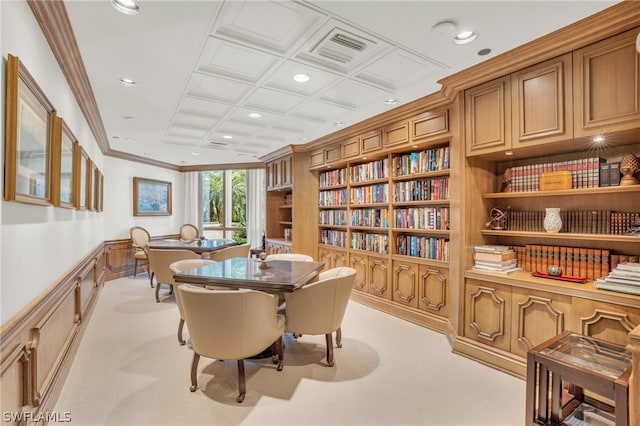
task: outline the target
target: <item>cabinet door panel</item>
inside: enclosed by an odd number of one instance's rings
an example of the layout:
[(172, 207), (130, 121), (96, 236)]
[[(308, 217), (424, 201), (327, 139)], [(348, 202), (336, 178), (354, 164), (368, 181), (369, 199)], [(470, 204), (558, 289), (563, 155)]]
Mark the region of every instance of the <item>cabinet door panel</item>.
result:
[(315, 168), (322, 167), (324, 164), (325, 158), (324, 149), (320, 149), (314, 151), (310, 153), (309, 160), (310, 158), (310, 164), (309, 164), (311, 168)]
[(571, 55), (567, 54), (559, 58), (553, 59), (513, 74), (511, 78), (512, 82), (512, 99), (513, 147), (527, 146), (564, 140), (573, 137), (573, 109)]
[(572, 330), (582, 334), (617, 344), (625, 346), (629, 343), (628, 333), (640, 324), (640, 309), (621, 306), (579, 298), (575, 298), (573, 302), (573, 307)]
[(511, 352), (518, 355), (525, 357), (529, 349), (564, 331), (566, 316), (571, 310), (571, 298), (567, 296), (533, 291), (526, 289), (512, 288), (512, 333)]
[(396, 123), (384, 129), (383, 134), (383, 142), (385, 147), (401, 145), (409, 142), (409, 126), (407, 121), (403, 121), (405, 122)]
[(472, 338), (484, 344), (508, 351), (510, 350), (511, 304), (511, 292), (509, 287), (483, 281), (467, 280), (465, 286), (465, 336)]
[(361, 144), (361, 148), (360, 152), (364, 153), (380, 149), (382, 146), (381, 135), (381, 131), (377, 131), (366, 134), (360, 137)]
[(418, 303), (418, 291), (417, 287), (418, 277), (418, 265), (409, 263), (393, 261), (393, 300), (401, 304), (413, 307), (417, 307)]
[(332, 146), (325, 149), (325, 163), (328, 164), (340, 160), (341, 149), (340, 145), (334, 145), (336, 146)]
[(575, 137), (588, 136), (608, 132), (637, 128), (640, 117), (640, 58), (635, 47), (635, 42), (638, 32), (638, 28), (591, 45), (574, 52), (574, 74), (575, 112), (576, 120)]
[(420, 115), (411, 120), (411, 137), (413, 141), (443, 134), (449, 132), (449, 112), (447, 108), (446, 110), (428, 112)]
[(369, 257), (368, 262), (368, 293), (388, 299), (391, 299), (391, 289), (389, 283), (389, 277), (388, 264), (385, 259), (379, 258)]
[(323, 271), (324, 270), (328, 270), (333, 268), (333, 252), (330, 250), (325, 248), (321, 248), (320, 247), (318, 257), (319, 255), (319, 261), (324, 263)]
[(418, 284), (419, 308), (425, 311), (437, 314), (446, 317), (448, 312), (446, 303), (447, 295), (448, 270), (429, 267), (422, 265), (419, 268), (419, 279)]
[(280, 161), (280, 166), (281, 186), (291, 186), (293, 182), (292, 177), (292, 156), (287, 156)]
[(511, 111), (510, 80), (508, 76), (478, 86), (465, 91), (465, 118), (466, 140), (466, 152), (467, 156), (479, 155), (508, 149), (511, 145)]
[(341, 143), (341, 155), (342, 159), (346, 159), (358, 156), (360, 153), (360, 146), (359, 139), (355, 138)]
[(349, 258), (350, 267), (356, 270), (356, 274), (354, 283), (353, 287), (354, 289), (366, 292), (367, 286), (367, 260), (365, 256), (355, 254), (351, 254)]

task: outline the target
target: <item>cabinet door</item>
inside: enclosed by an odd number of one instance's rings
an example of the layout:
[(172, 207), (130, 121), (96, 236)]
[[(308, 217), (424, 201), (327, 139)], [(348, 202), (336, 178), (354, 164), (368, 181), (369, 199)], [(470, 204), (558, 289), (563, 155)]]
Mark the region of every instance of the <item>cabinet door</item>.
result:
[(598, 302), (593, 300), (578, 298), (574, 298), (570, 329), (584, 335), (625, 346), (629, 343), (629, 332), (640, 324), (640, 308), (633, 308), (626, 306), (620, 306), (610, 303)]
[(411, 119), (410, 123), (411, 127), (411, 138), (414, 142), (418, 140), (435, 136), (438, 136), (449, 132), (449, 112), (448, 108), (443, 110), (435, 111), (430, 111), (419, 115)]
[(329, 249), (325, 248), (320, 248), (318, 253), (319, 261), (324, 263), (323, 271), (325, 271), (333, 268), (333, 251)]
[(402, 121), (404, 122), (395, 123), (387, 127), (383, 131), (383, 143), (384, 147), (398, 146), (409, 142), (409, 123), (406, 121)]
[(567, 316), (571, 309), (571, 297), (557, 294), (533, 291), (528, 289), (514, 288), (512, 290), (512, 330), (511, 353), (525, 357), (529, 349), (564, 331), (566, 327)]
[(360, 139), (360, 145), (361, 147), (360, 152), (364, 154), (368, 152), (377, 150), (381, 148), (382, 144), (381, 131), (374, 131), (361, 136)]
[(430, 266), (420, 265), (418, 279), (418, 307), (422, 310), (436, 314), (440, 316), (446, 317), (448, 313), (446, 300), (447, 300), (448, 269), (435, 268)]
[(393, 301), (411, 307), (417, 308), (418, 304), (418, 275), (419, 265), (410, 263), (393, 261)]
[(573, 135), (573, 108), (571, 54), (566, 55), (544, 62), (512, 74), (511, 78), (513, 138), (513, 148), (536, 145), (570, 139)]
[(334, 260), (334, 268), (340, 267), (344, 267), (348, 266), (347, 257), (346, 252), (342, 251), (335, 251)]
[(338, 144), (333, 146), (325, 148), (325, 164), (328, 165), (332, 163), (340, 160), (341, 150), (341, 146)]
[(506, 76), (480, 85), (465, 91), (465, 119), (466, 141), (466, 156), (478, 155), (511, 149), (511, 112), (510, 77)]
[(358, 138), (354, 138), (341, 143), (341, 159), (347, 159), (351, 158), (356, 157), (360, 154), (360, 142)]
[(574, 64), (575, 128), (575, 137), (596, 135), (616, 131), (637, 128), (640, 117), (640, 57), (636, 51), (635, 42), (638, 32), (638, 28), (590, 45), (574, 52), (573, 60)]
[(312, 151), (309, 156), (310, 162), (309, 164), (310, 168), (319, 168), (323, 166), (324, 166), (325, 156), (325, 154), (324, 149), (317, 149), (319, 150)]
[(350, 267), (356, 270), (356, 274), (354, 283), (353, 288), (360, 291), (367, 292), (367, 257), (357, 254), (350, 254), (349, 261)]
[(368, 257), (368, 293), (387, 299), (391, 299), (391, 288), (389, 280), (388, 261), (382, 258)]
[(275, 167), (275, 163), (273, 162), (268, 162), (266, 168), (267, 166), (267, 174), (266, 178), (267, 182), (267, 190), (270, 190), (275, 188), (275, 184), (276, 180), (275, 175), (276, 172)]
[(485, 281), (467, 279), (465, 285), (465, 292), (464, 335), (484, 344), (507, 351), (510, 351), (511, 303), (511, 292), (509, 287)]
[(293, 184), (292, 175), (292, 156), (287, 156), (279, 161), (281, 180), (280, 178), (281, 186), (289, 187)]

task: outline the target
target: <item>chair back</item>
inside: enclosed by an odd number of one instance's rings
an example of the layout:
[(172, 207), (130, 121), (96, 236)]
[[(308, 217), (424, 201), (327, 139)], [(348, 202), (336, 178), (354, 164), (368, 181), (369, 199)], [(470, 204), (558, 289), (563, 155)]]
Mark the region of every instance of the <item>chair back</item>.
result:
[(130, 228), (130, 237), (132, 242), (132, 246), (136, 249), (144, 249), (149, 243), (151, 238), (149, 233), (146, 229), (142, 227), (137, 226)]
[[(200, 258), (198, 259), (185, 259), (176, 261), (170, 264), (169, 267), (173, 274), (177, 274), (187, 270), (196, 268), (204, 266), (215, 262), (209, 259), (204, 259)], [(179, 291), (174, 291), (176, 300), (178, 307), (181, 319), (184, 319), (184, 313), (181, 300)]]
[(278, 254), (271, 254), (266, 257), (266, 260), (279, 260), (298, 261), (302, 261), (313, 262), (313, 257), (304, 254), (292, 253), (280, 253)]
[(291, 332), (305, 334), (326, 334), (331, 333), (340, 327), (349, 301), (357, 270), (347, 267), (339, 267), (328, 271), (322, 278), (303, 287), (291, 293), (285, 293), (286, 307), (286, 330)]
[(183, 240), (188, 241), (192, 241), (199, 237), (199, 230), (195, 225), (189, 224), (183, 224), (180, 228), (180, 238)]
[(184, 309), (185, 319), (190, 335), (194, 352), (205, 357), (219, 359), (242, 359), (255, 355), (271, 345), (284, 331), (284, 318), (277, 314), (277, 296), (252, 290), (225, 290), (213, 291), (189, 285), (181, 284), (178, 288)]
[(173, 277), (174, 273), (170, 267), (171, 264), (179, 260), (190, 259), (202, 259), (199, 255), (194, 252), (189, 250), (157, 249), (148, 249), (148, 258), (151, 271), (155, 274), (156, 280), (158, 284), (168, 284), (173, 285), (174, 283)]
[(251, 246), (248, 242), (245, 244), (232, 246), (211, 252), (210, 259), (217, 261), (222, 261), (227, 259), (241, 257), (248, 258)]

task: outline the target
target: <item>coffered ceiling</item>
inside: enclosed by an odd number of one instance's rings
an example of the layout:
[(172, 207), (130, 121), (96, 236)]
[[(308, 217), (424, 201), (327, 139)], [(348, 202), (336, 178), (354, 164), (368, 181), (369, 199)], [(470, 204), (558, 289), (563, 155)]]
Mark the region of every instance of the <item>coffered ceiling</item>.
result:
[[(140, 1), (140, 13), (132, 16), (118, 13), (108, 0), (66, 0), (65, 5), (97, 103), (110, 149), (142, 158), (180, 166), (258, 162), (260, 157), (285, 145), (305, 143), (439, 90), (438, 80), (611, 6), (616, 1), (368, 1), (364, 0), (322, 1)], [(455, 30), (471, 29), (478, 32), (477, 40), (464, 46), (452, 43)], [(310, 77), (307, 83), (295, 82), (292, 76), (303, 73)], [(134, 79), (135, 85), (127, 88), (118, 82), (122, 78)], [(455, 24), (455, 29), (450, 26), (433, 27), (444, 20)], [(397, 99), (396, 105), (385, 105), (384, 100)], [(487, 55), (478, 55), (483, 48), (492, 50)]]

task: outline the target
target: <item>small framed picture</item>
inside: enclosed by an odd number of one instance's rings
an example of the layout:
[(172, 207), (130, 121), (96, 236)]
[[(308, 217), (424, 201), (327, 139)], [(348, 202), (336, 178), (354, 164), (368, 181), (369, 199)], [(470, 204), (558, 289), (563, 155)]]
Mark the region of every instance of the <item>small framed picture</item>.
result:
[(134, 216), (167, 216), (172, 214), (172, 183), (168, 182), (137, 177), (133, 177), (133, 212)]

